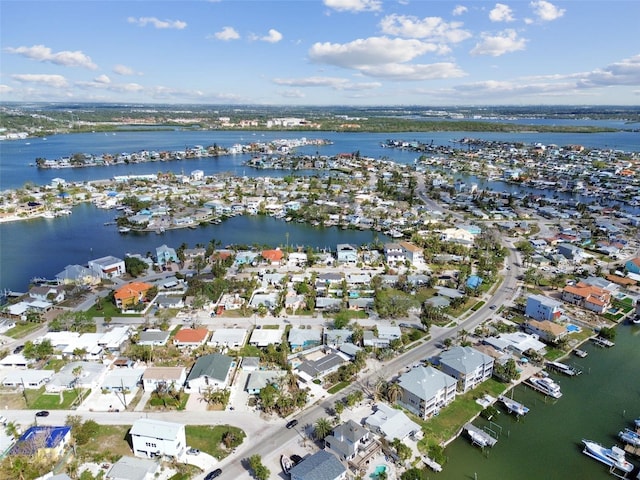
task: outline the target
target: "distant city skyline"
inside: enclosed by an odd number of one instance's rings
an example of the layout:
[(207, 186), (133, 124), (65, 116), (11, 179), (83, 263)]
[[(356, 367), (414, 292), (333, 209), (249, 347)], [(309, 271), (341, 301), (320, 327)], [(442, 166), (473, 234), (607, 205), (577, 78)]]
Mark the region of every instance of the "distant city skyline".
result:
[(540, 0), (507, 2), (400, 0), (308, 0), (90, 1), (0, 0), (0, 101), (39, 102), (89, 102), (189, 104), (336, 105), (370, 106), (377, 105), (640, 105), (640, 42), (636, 41), (640, 3), (634, 0), (573, 2)]

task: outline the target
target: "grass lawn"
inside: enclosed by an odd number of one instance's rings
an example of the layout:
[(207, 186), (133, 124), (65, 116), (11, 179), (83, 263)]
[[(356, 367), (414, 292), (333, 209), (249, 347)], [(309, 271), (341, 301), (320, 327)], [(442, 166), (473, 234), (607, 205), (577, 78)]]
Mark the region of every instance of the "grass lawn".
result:
[[(199, 425), (186, 425), (186, 433), (187, 445), (191, 447), (196, 448), (211, 455), (220, 460), (224, 458), (236, 447), (241, 444), (245, 437), (245, 433), (239, 428), (228, 425), (205, 426)], [(222, 442), (225, 432), (231, 432), (235, 437), (235, 441), (231, 444), (228, 450)]]
[(489, 379), (475, 389), (462, 395), (457, 396), (454, 402), (440, 411), (439, 415), (425, 421), (419, 419), (412, 415), (412, 419), (420, 424), (425, 434), (424, 438), (419, 443), (419, 447), (421, 451), (426, 452), (427, 446), (434, 443), (439, 444), (450, 439), (455, 436), (465, 423), (469, 421), (482, 410), (481, 406), (474, 401), (486, 394), (496, 397), (503, 393), (509, 386), (494, 379)]
[(248, 344), (247, 344), (241, 348), (238, 352), (238, 355), (244, 357), (260, 357), (261, 349), (255, 346)]
[(69, 409), (78, 396), (86, 395), (90, 394), (90, 390), (79, 390), (77, 395), (74, 390), (71, 390), (62, 392), (62, 404), (60, 400), (60, 394), (51, 394), (43, 393), (36, 398), (33, 402), (29, 402), (29, 407), (33, 409), (52, 410), (60, 409), (65, 410)]
[(327, 390), (329, 394), (334, 394), (350, 385), (350, 382), (343, 381), (334, 385), (330, 388)]
[(62, 367), (68, 363), (66, 360), (60, 359), (50, 358), (43, 367), (43, 369), (48, 370), (52, 370), (58, 372)]
[(114, 304), (109, 302), (105, 300), (102, 304), (102, 310), (97, 310), (95, 305), (86, 311), (89, 316), (92, 317), (140, 317), (140, 315), (122, 314), (120, 310)]
[(86, 444), (77, 446), (78, 457), (99, 463), (106, 460), (115, 461), (124, 455), (131, 456), (132, 452), (128, 433), (131, 427), (127, 425), (101, 425), (97, 435), (89, 439)]
[(30, 333), (36, 331), (44, 325), (39, 323), (33, 322), (25, 322), (23, 323), (16, 323), (16, 326), (8, 330), (4, 335), (17, 339), (19, 339), (24, 337)]

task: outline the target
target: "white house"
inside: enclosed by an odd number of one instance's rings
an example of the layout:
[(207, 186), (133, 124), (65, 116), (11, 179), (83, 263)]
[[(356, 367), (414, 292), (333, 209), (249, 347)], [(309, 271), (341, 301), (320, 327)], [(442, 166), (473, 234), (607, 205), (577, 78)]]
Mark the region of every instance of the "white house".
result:
[(467, 347), (457, 346), (441, 353), (439, 359), (442, 371), (458, 380), (458, 385), (459, 391), (463, 393), (474, 388), (492, 376), (494, 362), (493, 358), (471, 347)]
[(143, 388), (146, 392), (151, 391), (155, 391), (160, 386), (167, 388), (173, 388), (180, 391), (186, 380), (186, 369), (183, 367), (148, 367), (142, 375)]
[(455, 399), (456, 393), (457, 380), (453, 377), (442, 372), (430, 366), (427, 367), (419, 366), (402, 375), (398, 381), (402, 391), (398, 403), (423, 419), (429, 418), (433, 415), (438, 413), (441, 408), (451, 403)]
[(192, 368), (187, 377), (185, 385), (185, 390), (187, 393), (204, 391), (208, 388), (223, 389), (228, 385), (234, 362), (232, 358), (228, 356), (216, 353), (216, 354), (205, 355), (198, 358)]
[(562, 314), (561, 302), (551, 298), (537, 294), (528, 296), (525, 312), (526, 315), (536, 320), (547, 320), (551, 321), (559, 318)]
[(175, 458), (180, 458), (186, 450), (186, 441), (185, 426), (182, 424), (146, 418), (140, 418), (134, 422), (129, 433), (130, 433), (134, 455), (137, 457), (150, 458), (163, 456)]
[(241, 328), (219, 328), (213, 332), (208, 342), (208, 345), (215, 346), (222, 346), (230, 348), (237, 348), (241, 347), (245, 344), (248, 333), (247, 329)]
[(107, 256), (88, 261), (88, 268), (94, 272), (103, 279), (107, 279), (123, 276), (126, 272), (124, 260), (111, 256)]

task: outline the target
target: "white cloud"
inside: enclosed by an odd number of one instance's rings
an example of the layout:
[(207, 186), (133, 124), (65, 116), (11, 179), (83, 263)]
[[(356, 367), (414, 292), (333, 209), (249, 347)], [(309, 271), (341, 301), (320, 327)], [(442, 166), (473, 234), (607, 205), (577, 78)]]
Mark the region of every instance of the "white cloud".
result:
[(0, 95), (9, 93), (13, 92), (13, 88), (7, 85), (1, 84), (0, 85)]
[(441, 17), (427, 17), (420, 19), (414, 16), (408, 16), (393, 14), (385, 17), (381, 20), (380, 25), (382, 32), (386, 34), (411, 38), (427, 38), (436, 41), (455, 43), (460, 42), (471, 37), (471, 33), (460, 28), (463, 24), (459, 22), (446, 23)]
[(281, 96), (285, 98), (305, 98), (305, 94), (302, 91), (298, 90), (288, 90), (281, 92)]
[(453, 17), (454, 16), (458, 16), (463, 14), (467, 12), (468, 10), (468, 8), (464, 6), (460, 5), (457, 5), (452, 12)]
[(64, 77), (60, 75), (50, 74), (15, 74), (11, 76), (11, 78), (21, 83), (33, 83), (58, 88), (62, 88), (68, 85), (67, 81)]
[(617, 85), (640, 85), (640, 53), (630, 58), (613, 63), (601, 69), (597, 69), (591, 72), (584, 73), (577, 85), (581, 88), (586, 88)]
[(464, 77), (467, 74), (455, 64), (448, 62), (428, 64), (404, 64), (392, 63), (381, 65), (373, 65), (360, 68), (360, 70), (363, 74), (378, 78), (401, 81), (412, 81), (429, 80)]
[(507, 5), (499, 3), (496, 3), (495, 7), (490, 11), (489, 15), (489, 19), (493, 22), (511, 22), (515, 20), (511, 8)]
[(277, 78), (272, 81), (277, 85), (297, 87), (327, 87), (336, 90), (366, 90), (378, 88), (382, 86), (382, 84), (378, 82), (353, 82), (347, 79), (336, 77), (305, 77), (307, 78), (289, 79), (285, 79)]
[(323, 0), (324, 5), (335, 10), (340, 11), (360, 12), (365, 11), (380, 11), (382, 4), (381, 0)]
[(214, 35), (216, 39), (226, 41), (235, 40), (240, 38), (239, 34), (233, 27), (229, 26), (225, 26), (221, 31), (215, 33)]
[(183, 21), (177, 20), (160, 20), (155, 17), (128, 17), (127, 21), (130, 23), (140, 25), (138, 26), (144, 27), (148, 25), (151, 25), (158, 29), (176, 29), (181, 30), (187, 27), (187, 23)]
[(94, 79), (94, 82), (104, 84), (110, 84), (111, 82), (110, 78), (107, 75), (103, 74)]
[(270, 29), (267, 36), (264, 36), (259, 39), (261, 40), (270, 43), (276, 43), (282, 40), (283, 36), (281, 33), (274, 29)]
[(545, 21), (552, 21), (557, 19), (563, 16), (566, 10), (557, 7), (551, 3), (545, 0), (540, 0), (538, 1), (532, 1), (530, 5), (534, 12), (540, 20)]
[(119, 75), (125, 76), (134, 75), (142, 75), (141, 73), (137, 73), (130, 67), (120, 64), (113, 66), (113, 72)]
[(527, 41), (526, 39), (518, 38), (516, 31), (512, 29), (508, 29), (494, 36), (486, 33), (481, 34), (481, 41), (469, 52), (473, 55), (483, 55), (500, 56), (512, 52), (524, 49)]
[(80, 51), (62, 51), (55, 53), (48, 47), (41, 45), (35, 45), (31, 47), (22, 46), (16, 48), (8, 47), (3, 49), (9, 53), (18, 54), (30, 59), (43, 62), (49, 62), (58, 65), (73, 67), (81, 67), (93, 70), (98, 69), (97, 65), (93, 63), (90, 57)]
[(438, 51), (439, 47), (431, 43), (423, 42), (419, 40), (382, 37), (371, 37), (366, 39), (358, 39), (345, 44), (329, 43), (317, 43), (312, 46), (309, 52), (310, 60), (319, 63), (324, 63), (347, 68), (359, 68), (363, 66), (407, 62), (420, 55)]

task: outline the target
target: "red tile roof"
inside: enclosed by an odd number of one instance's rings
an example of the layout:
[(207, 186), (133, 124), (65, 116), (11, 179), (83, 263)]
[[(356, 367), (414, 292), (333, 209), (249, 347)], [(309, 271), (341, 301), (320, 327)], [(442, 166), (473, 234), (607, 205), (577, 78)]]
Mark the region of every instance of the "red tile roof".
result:
[(174, 343), (193, 343), (198, 344), (203, 342), (207, 337), (209, 333), (208, 328), (202, 328), (194, 329), (186, 328), (181, 330), (174, 336)]

